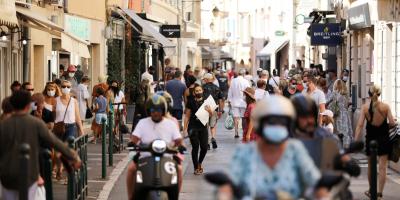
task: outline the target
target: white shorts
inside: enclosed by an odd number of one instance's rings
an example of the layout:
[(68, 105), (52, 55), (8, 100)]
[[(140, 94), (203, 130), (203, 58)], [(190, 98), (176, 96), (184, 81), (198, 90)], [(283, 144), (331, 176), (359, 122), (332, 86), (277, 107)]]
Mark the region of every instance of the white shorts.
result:
[(233, 117), (242, 117), (240, 118), (244, 117), (245, 109), (247, 108), (239, 107), (232, 107), (232, 111)]

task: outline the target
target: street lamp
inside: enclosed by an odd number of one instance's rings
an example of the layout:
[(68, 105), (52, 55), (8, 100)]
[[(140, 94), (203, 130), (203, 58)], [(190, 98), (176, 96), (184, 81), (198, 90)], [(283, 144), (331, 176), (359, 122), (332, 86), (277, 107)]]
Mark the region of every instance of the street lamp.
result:
[(0, 37), (2, 41), (6, 41), (7, 39), (7, 35), (5, 31), (1, 28), (0, 27), (1, 32), (0, 33)]
[(214, 17), (218, 17), (220, 12), (220, 10), (215, 6), (213, 10), (212, 11)]

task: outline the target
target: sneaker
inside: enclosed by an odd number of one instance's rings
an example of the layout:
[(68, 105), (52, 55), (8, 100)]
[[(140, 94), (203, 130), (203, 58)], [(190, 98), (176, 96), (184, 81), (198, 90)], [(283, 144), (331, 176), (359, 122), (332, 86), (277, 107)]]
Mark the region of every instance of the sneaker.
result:
[(239, 135), (235, 135), (234, 137), (235, 139), (239, 138)]
[(208, 144), (208, 150), (211, 150), (210, 144)]
[(212, 138), (211, 141), (213, 149), (217, 149), (218, 146), (217, 145), (216, 139), (214, 138)]

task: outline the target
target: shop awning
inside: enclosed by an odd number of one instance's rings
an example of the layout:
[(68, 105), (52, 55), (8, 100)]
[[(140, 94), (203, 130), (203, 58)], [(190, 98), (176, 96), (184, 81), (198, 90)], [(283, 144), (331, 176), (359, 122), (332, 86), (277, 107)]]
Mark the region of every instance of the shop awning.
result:
[(288, 44), (289, 40), (284, 40), (280, 39), (282, 40), (273, 40), (268, 43), (261, 51), (257, 53), (257, 57), (261, 57), (268, 56), (272, 54), (274, 54), (278, 52), (284, 47)]
[(128, 20), (122, 15), (126, 14), (127, 15), (140, 26), (143, 29), (143, 33), (144, 32), (151, 34), (149, 35), (155, 38), (163, 47), (164, 49), (167, 48), (171, 48), (175, 49), (176, 45), (167, 38), (165, 37), (154, 28), (148, 23), (139, 16), (132, 10), (128, 9), (117, 9), (117, 11), (132, 27), (133, 28), (137, 30), (137, 28)]
[(47, 19), (45, 16), (41, 15), (40, 14), (29, 9), (18, 7), (16, 10), (17, 13), (21, 16), (35, 25), (39, 27), (40, 30), (47, 31), (55, 31), (62, 32), (63, 30), (64, 29), (60, 26)]
[(0, 0), (0, 24), (12, 27), (14, 27), (18, 26), (18, 21), (16, 15), (16, 11), (15, 0)]
[(63, 33), (61, 33), (61, 48), (67, 51), (78, 55), (81, 57), (86, 58), (90, 58), (90, 54), (88, 48), (89, 43), (74, 36), (65, 32)]

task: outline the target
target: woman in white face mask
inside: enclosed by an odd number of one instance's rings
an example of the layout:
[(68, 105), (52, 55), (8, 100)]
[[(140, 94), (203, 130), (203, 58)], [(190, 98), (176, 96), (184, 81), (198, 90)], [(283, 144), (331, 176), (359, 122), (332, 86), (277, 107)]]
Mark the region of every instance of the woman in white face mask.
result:
[(55, 123), (60, 122), (64, 122), (65, 126), (65, 133), (61, 139), (65, 141), (70, 137), (77, 137), (84, 134), (83, 128), (79, 111), (79, 107), (76, 99), (70, 95), (72, 84), (68, 81), (63, 81), (61, 85), (61, 90), (62, 94), (60, 97), (56, 97), (56, 107), (55, 111), (56, 111)]
[[(42, 93), (44, 96), (44, 109), (45, 109), (53, 113), (53, 117), (55, 115), (56, 97), (61, 96), (61, 91), (59, 87), (54, 83), (52, 82), (48, 82), (45, 87), (45, 88)], [(51, 130), (52, 130), (54, 123), (54, 118), (51, 122), (47, 123), (47, 127)]]

